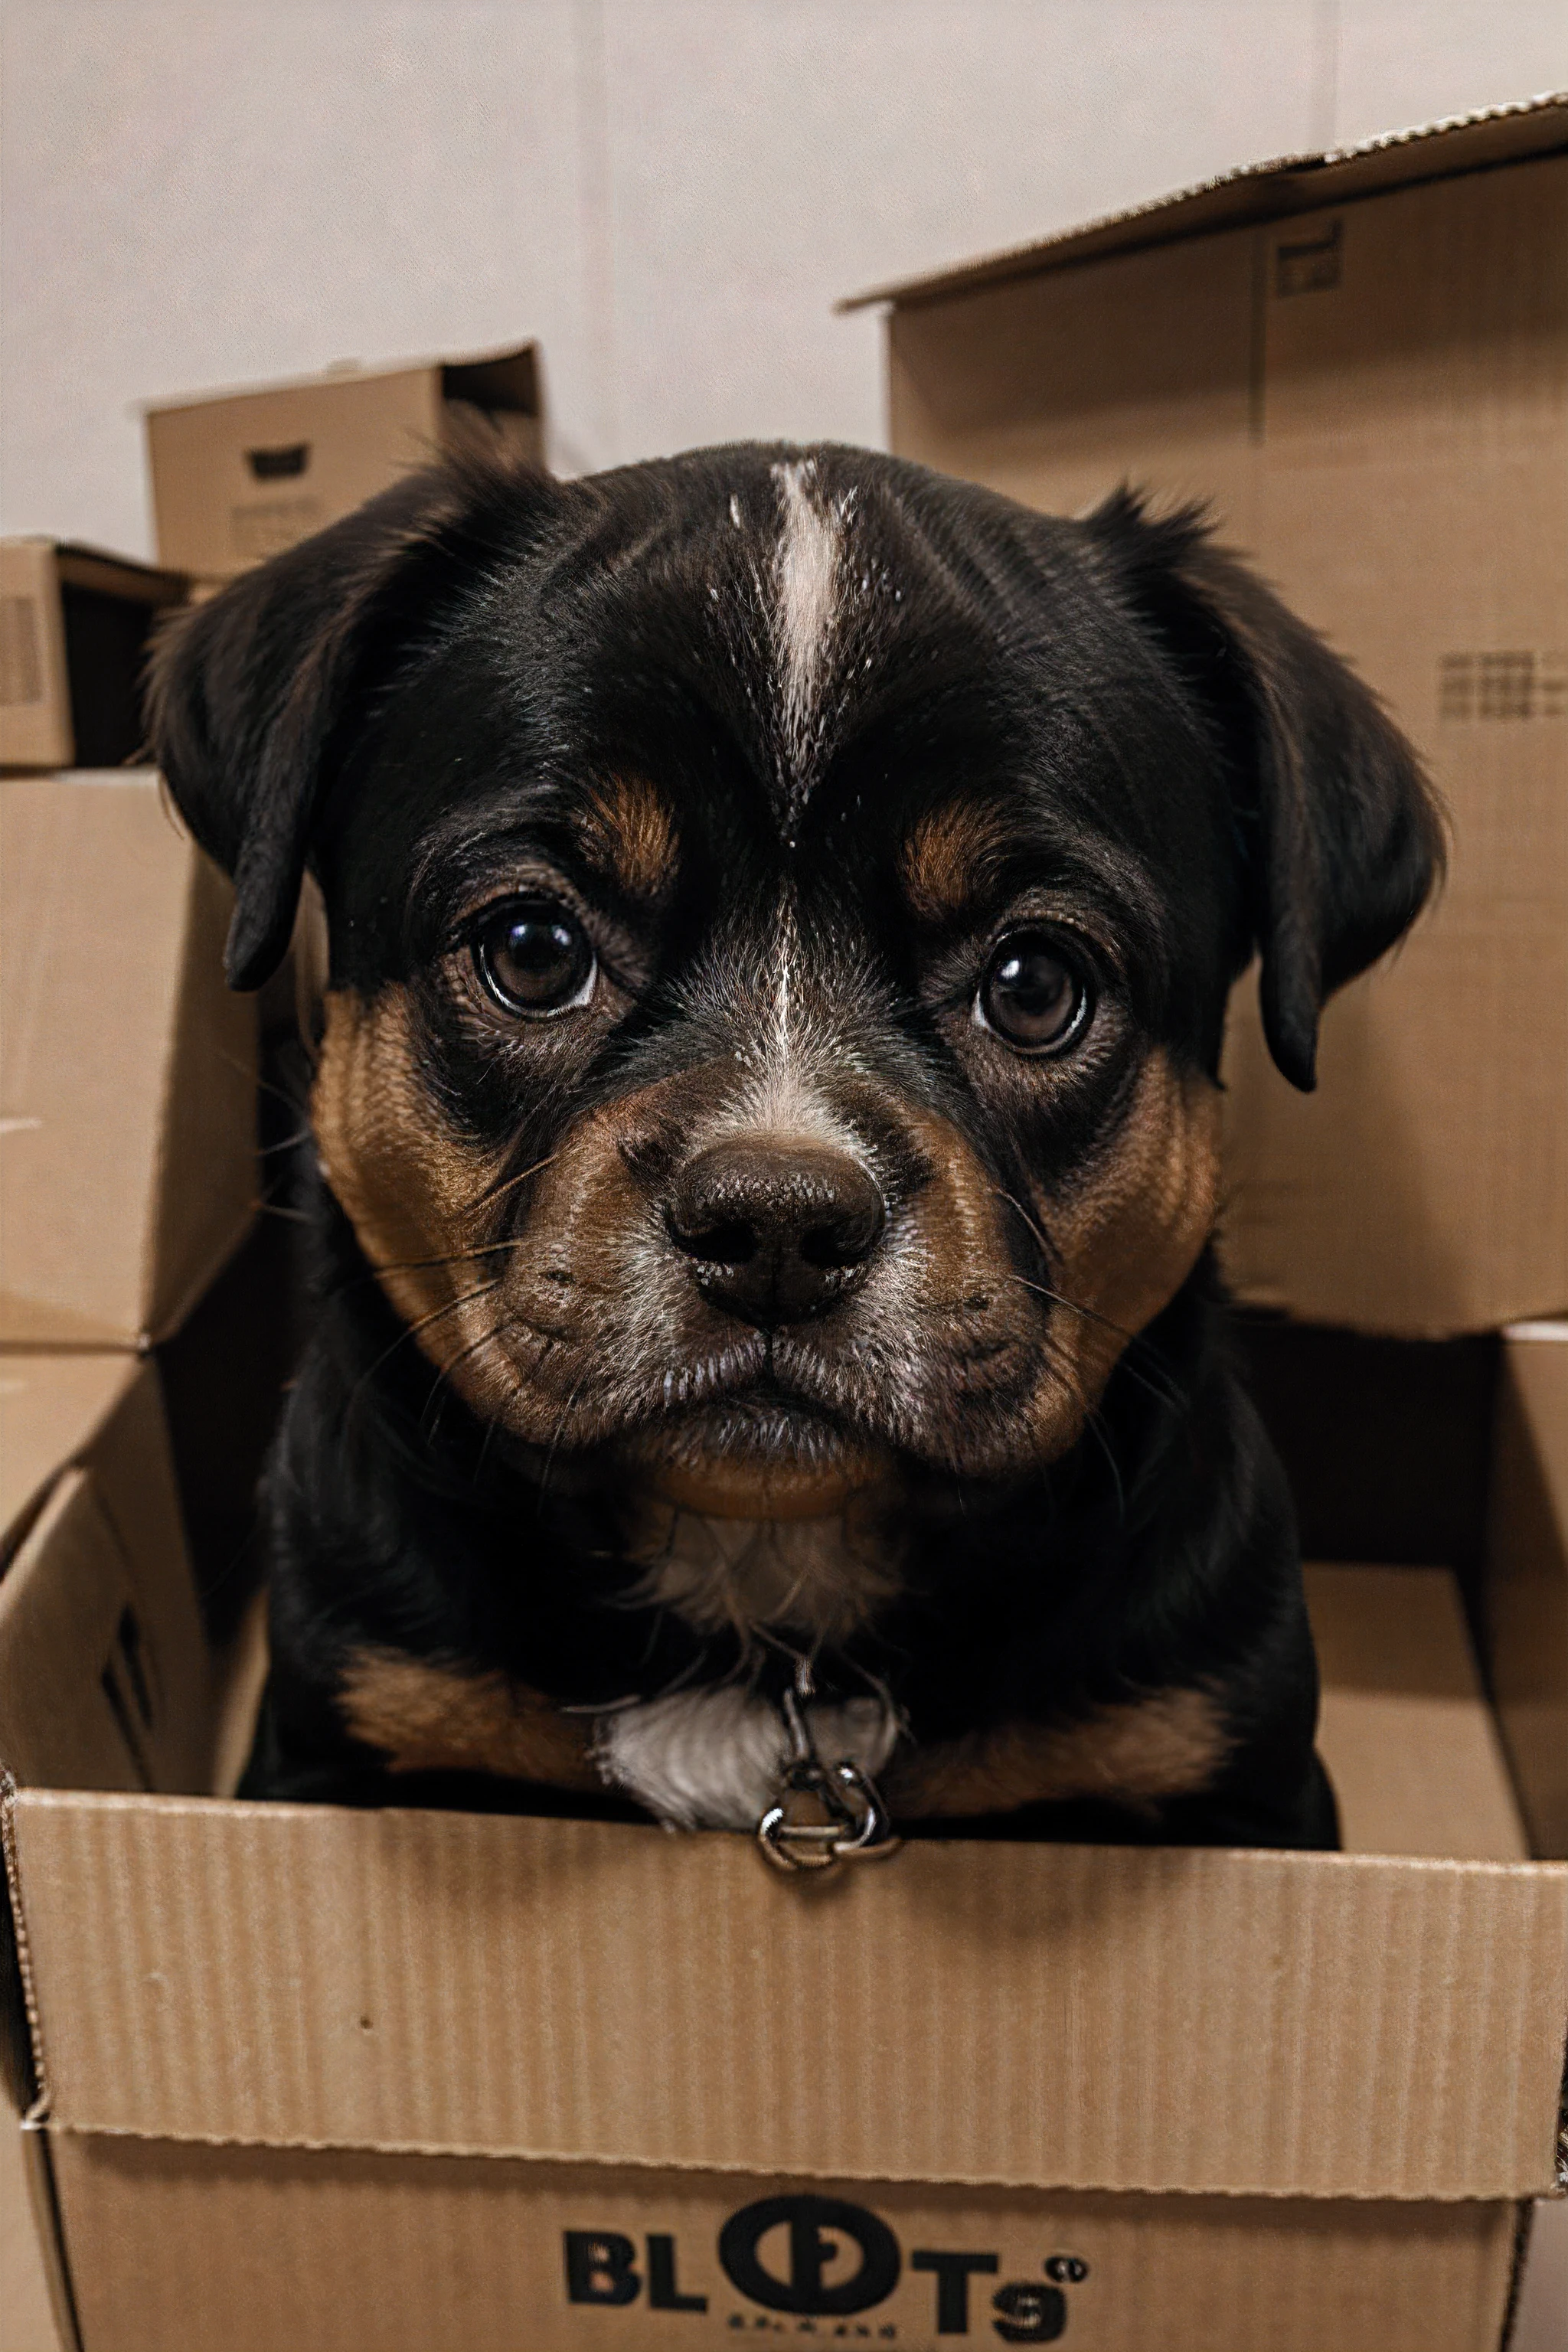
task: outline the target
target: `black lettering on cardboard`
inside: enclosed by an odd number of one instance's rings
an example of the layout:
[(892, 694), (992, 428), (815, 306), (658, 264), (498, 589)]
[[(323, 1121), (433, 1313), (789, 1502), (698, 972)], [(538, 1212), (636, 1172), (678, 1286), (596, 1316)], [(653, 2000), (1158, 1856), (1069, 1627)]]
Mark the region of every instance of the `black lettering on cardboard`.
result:
[(1008, 2283), (993, 2296), (993, 2310), (999, 2315), (993, 2323), (996, 2336), (1006, 2343), (1033, 2344), (1054, 2342), (1065, 2333), (1068, 2318), (1067, 2299), (1058, 2287), (1026, 2282)]
[(649, 2233), (647, 2239), (648, 2305), (652, 2309), (706, 2313), (709, 2302), (704, 2294), (683, 2294), (679, 2287), (677, 2274), (676, 2240), (672, 2234)]
[[(771, 2197), (740, 2210), (725, 2222), (719, 2237), (719, 2259), (727, 2277), (740, 2293), (769, 2310), (821, 2316), (842, 2316), (862, 2312), (885, 2300), (897, 2285), (901, 2267), (900, 2249), (890, 2229), (872, 2212), (841, 2200), (803, 2194)], [(837, 2252), (824, 2233), (829, 2229), (847, 2236), (860, 2248), (861, 2266), (849, 2279), (829, 2284), (823, 2273)], [(757, 2251), (763, 2235), (783, 2222), (789, 2228), (789, 2278), (782, 2280), (763, 2266)]]
[(636, 2247), (632, 2239), (614, 2231), (568, 2231), (563, 2232), (567, 2298), (571, 2304), (623, 2306), (635, 2302), (643, 2282), (635, 2268)]
[(969, 2280), (973, 2274), (994, 2275), (1000, 2266), (995, 2254), (924, 2250), (910, 2252), (910, 2269), (936, 2274), (936, 2333), (963, 2335), (969, 2332)]

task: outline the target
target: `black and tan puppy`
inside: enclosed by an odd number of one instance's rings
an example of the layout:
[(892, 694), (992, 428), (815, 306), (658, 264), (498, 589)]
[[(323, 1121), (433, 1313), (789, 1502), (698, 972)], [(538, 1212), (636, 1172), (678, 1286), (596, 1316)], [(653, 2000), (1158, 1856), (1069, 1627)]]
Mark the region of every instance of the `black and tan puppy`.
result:
[(1258, 950), (1268, 1039), (1287, 1078), (1310, 1087), (1321, 1003), (1405, 929), (1433, 883), (1439, 828), (1411, 753), (1364, 688), (1188, 517), (1153, 521), (1126, 495), (1070, 523), (873, 454), (736, 446), (567, 484), (470, 466), (423, 474), (225, 592), (165, 646), (154, 681), (154, 742), (181, 809), (237, 884), (229, 977), (254, 988), (281, 958), (308, 867), (330, 914), (331, 968), (314, 1095), (321, 1273), (315, 1332), (271, 1462), (273, 1665), (252, 1790), (363, 1801), (636, 1806), (677, 1823), (750, 1827), (774, 1791), (786, 1740), (779, 1700), (809, 1661), (816, 1748), (875, 1775), (900, 1823), (1194, 1842), (1331, 1843), (1333, 1803), (1312, 1748), (1317, 1681), (1282, 1475), (1230, 1368), (1208, 1246), (1217, 1207), (1218, 1056), (1228, 988)]

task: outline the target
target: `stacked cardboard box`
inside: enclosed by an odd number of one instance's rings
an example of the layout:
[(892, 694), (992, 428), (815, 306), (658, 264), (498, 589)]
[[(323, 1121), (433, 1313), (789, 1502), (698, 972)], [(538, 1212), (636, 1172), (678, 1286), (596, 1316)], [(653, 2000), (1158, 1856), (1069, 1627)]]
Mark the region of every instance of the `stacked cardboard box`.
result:
[[(885, 303), (892, 447), (1054, 511), (1079, 512), (1131, 478), (1165, 505), (1194, 499), (1373, 682), (1422, 751), (1453, 820), (1447, 888), (1394, 960), (1343, 992), (1325, 1016), (1317, 1095), (1297, 1097), (1271, 1069), (1251, 991), (1238, 991), (1228, 1042), (1226, 1269), (1237, 1298), (1270, 1317), (1249, 1334), (1269, 1395), (1295, 1404), (1310, 1381), (1317, 1448), (1288, 1409), (1281, 1432), (1309, 1526), (1393, 1533), (1384, 1558), (1437, 1559), (1468, 1573), (1472, 1620), (1533, 1853), (1568, 1855), (1568, 102), (1558, 97), (1326, 155), (1258, 168), (1018, 251), (858, 299)], [(1326, 1663), (1325, 1748), (1333, 1755), (1342, 1685), (1401, 1688), (1400, 1632), (1392, 1616), (1353, 1655), (1319, 1628)], [(1419, 1610), (1421, 1581), (1402, 1571), (1390, 1607)], [(1404, 1768), (1378, 1729), (1389, 1801)], [(1475, 2320), (1477, 2344), (1495, 2340), (1501, 2305)], [(1402, 1428), (1418, 1394), (1426, 1430)]]
[[(255, 1210), (255, 1008), (224, 992), (216, 967), (226, 920), (226, 886), (181, 834), (150, 771), (5, 778), (0, 791), (0, 1761), (34, 1783), (63, 1776), (102, 1788), (195, 1790), (211, 1784), (216, 1665), (198, 1607), (153, 1349), (173, 1344), (248, 1231)], [(12, 2241), (14, 2326), (27, 2305), (24, 2248)], [(0, 2153), (0, 2193), (12, 2182), (18, 2147), (9, 2134)], [(10, 2051), (7, 2087), (26, 2092)], [(79, 1709), (77, 1677), (87, 1677), (92, 1705)]]
[(499, 352), (384, 370), (334, 369), (321, 378), (149, 409), (147, 431), (159, 556), (208, 589), (324, 528), (437, 451), (461, 446), (499, 449), (539, 466), (544, 462), (542, 383), (538, 346), (530, 343)]
[(0, 769), (26, 771), (110, 767), (133, 760), (142, 749), (141, 674), (157, 616), (184, 601), (188, 583), (180, 573), (153, 568), (90, 548), (36, 537), (0, 541)]

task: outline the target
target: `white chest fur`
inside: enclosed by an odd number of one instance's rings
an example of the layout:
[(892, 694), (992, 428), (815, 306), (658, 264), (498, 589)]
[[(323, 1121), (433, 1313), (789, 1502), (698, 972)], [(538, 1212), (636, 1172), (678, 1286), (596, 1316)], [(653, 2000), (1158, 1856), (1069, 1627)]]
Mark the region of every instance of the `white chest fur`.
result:
[[(606, 1714), (598, 1723), (595, 1757), (605, 1781), (636, 1799), (661, 1820), (685, 1829), (751, 1830), (778, 1792), (778, 1779), (789, 1753), (784, 1726), (774, 1704), (738, 1685), (680, 1693)], [(872, 1777), (884, 1769), (899, 1734), (892, 1709), (879, 1698), (868, 1696), (837, 1703), (810, 1702), (805, 1712), (813, 1738), (823, 1761), (851, 1760)]]

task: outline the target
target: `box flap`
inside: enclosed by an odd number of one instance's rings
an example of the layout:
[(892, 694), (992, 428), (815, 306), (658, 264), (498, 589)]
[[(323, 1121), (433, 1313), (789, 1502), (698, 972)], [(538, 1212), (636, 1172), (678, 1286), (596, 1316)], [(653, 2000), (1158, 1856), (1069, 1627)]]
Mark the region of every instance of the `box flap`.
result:
[(156, 607), (183, 603), (189, 591), (189, 578), (180, 572), (151, 566), (136, 560), (79, 542), (59, 542), (55, 550), (58, 576), (66, 584)]
[(1487, 1541), (1486, 1601), (1493, 1681), (1500, 1716), (1535, 1850), (1540, 1855), (1568, 1855), (1568, 1320), (1516, 1325), (1505, 1332)]
[(39, 2068), (55, 2124), (72, 2130), (213, 2141), (503, 2154), (827, 2177), (1424, 2199), (1526, 2196), (1551, 2185), (1568, 1994), (1568, 1869), (1251, 1853), (923, 1843), (824, 1888), (782, 1883), (744, 1839), (572, 1822), (31, 1792), (15, 1798), (15, 1854), (39, 2017)]
[(1348, 202), (1397, 186), (1489, 167), (1568, 147), (1568, 93), (1557, 92), (1385, 134), (1349, 147), (1245, 165), (1209, 181), (1073, 229), (954, 268), (890, 283), (847, 299), (837, 307), (845, 312), (881, 302), (908, 305), (1208, 232), (1274, 220), (1326, 205)]
[(0, 793), (0, 1345), (133, 1346), (171, 1330), (246, 1232), (254, 1213), (255, 1006), (224, 989), (220, 960), (227, 887), (180, 829), (152, 772), (7, 780)]
[(163, 1713), (126, 1557), (91, 1473), (73, 1467), (55, 1486), (37, 1523), (0, 1582), (0, 1762), (23, 1781), (113, 1790), (152, 1789), (160, 1783), (153, 1748)]
[(13, 538), (0, 542), (0, 767), (50, 768), (68, 763), (73, 754), (65, 629), (59, 582), (52, 541)]
[(1340, 1800), (1343, 1842), (1350, 1852), (1508, 1860), (1525, 1859), (1529, 1852), (1492, 1716), (1484, 1702), (1455, 1580), (1447, 1570), (1336, 1565), (1307, 1568), (1307, 1593), (1323, 1688), (1318, 1743)]
[(535, 418), (542, 413), (537, 346), (531, 342), (512, 349), (441, 363), (442, 390), (445, 400), (466, 402), (483, 411), (512, 411)]
[(19, 1542), (57, 1474), (81, 1453), (135, 1382), (148, 1376), (143, 1368), (123, 1355), (68, 1355), (37, 1358), (15, 1355), (0, 1359), (0, 1558), (7, 1559)]
[(215, 1731), (215, 1681), (191, 1578), (156, 1374), (151, 1365), (116, 1357), (0, 1357), (0, 1446), (8, 1503), (4, 1574), (0, 1576), (0, 1762), (24, 1781), (67, 1787), (192, 1790), (209, 1788)]

